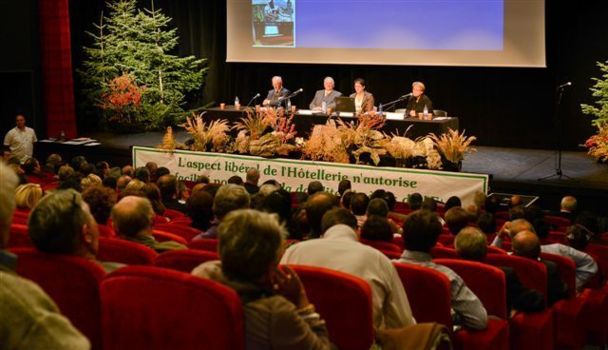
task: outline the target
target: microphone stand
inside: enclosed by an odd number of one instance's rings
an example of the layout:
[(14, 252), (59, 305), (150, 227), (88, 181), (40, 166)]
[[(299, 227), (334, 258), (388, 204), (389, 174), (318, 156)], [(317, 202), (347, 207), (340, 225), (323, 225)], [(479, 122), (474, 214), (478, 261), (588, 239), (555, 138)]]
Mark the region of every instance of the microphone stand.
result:
[(410, 95), (405, 95), (407, 96), (402, 96), (395, 100), (389, 102), (385, 104), (381, 104), (383, 107), (383, 109), (387, 110), (393, 107), (398, 103), (402, 101), (406, 100), (410, 98)]
[(250, 106), (253, 101), (257, 100), (260, 96), (259, 92), (258, 94), (257, 94), (253, 97), (252, 97), (246, 106), (246, 108)]
[(571, 85), (562, 85), (557, 88), (557, 93), (558, 93), (555, 105), (554, 116), (557, 139), (557, 148), (555, 156), (555, 173), (538, 179), (538, 181), (543, 181), (550, 180), (556, 177), (558, 180), (565, 179), (572, 180), (572, 178), (564, 174), (562, 170), (562, 164), (563, 142), (562, 140), (563, 136), (563, 121), (560, 117), (560, 108), (565, 88)]

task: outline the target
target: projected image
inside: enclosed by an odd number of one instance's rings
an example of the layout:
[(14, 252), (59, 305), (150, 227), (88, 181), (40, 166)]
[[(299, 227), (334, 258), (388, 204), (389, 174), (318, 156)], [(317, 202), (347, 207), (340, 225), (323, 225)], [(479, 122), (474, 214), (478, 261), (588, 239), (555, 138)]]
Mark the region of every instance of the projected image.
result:
[(253, 47), (295, 47), (295, 4), (296, 0), (252, 0)]

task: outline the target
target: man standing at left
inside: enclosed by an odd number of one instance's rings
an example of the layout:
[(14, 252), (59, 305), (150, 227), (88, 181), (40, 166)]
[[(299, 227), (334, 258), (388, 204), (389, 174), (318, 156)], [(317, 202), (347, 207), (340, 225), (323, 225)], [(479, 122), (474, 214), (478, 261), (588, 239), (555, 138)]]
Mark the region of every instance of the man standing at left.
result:
[(12, 156), (17, 157), (22, 163), (33, 156), (33, 148), (34, 142), (37, 142), (37, 138), (34, 129), (27, 127), (25, 116), (21, 114), (16, 116), (16, 127), (10, 130), (6, 135), (4, 139), (4, 146), (10, 150)]

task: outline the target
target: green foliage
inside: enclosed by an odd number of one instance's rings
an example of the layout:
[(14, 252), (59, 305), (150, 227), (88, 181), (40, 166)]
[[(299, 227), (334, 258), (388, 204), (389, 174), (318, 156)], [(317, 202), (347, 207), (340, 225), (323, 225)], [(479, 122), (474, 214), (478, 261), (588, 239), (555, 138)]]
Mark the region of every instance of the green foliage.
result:
[(599, 127), (604, 124), (608, 123), (608, 60), (604, 63), (597, 61), (597, 65), (602, 73), (601, 78), (591, 78), (595, 82), (594, 86), (589, 89), (592, 91), (592, 96), (596, 98), (595, 105), (583, 104), (581, 106), (583, 113), (591, 115), (595, 117), (592, 123), (596, 126)]
[[(106, 3), (108, 14), (102, 12), (99, 24), (93, 24), (96, 33), (87, 32), (93, 39), (92, 45), (83, 49), (87, 57), (79, 71), (84, 85), (83, 91), (89, 107), (100, 109), (108, 124), (123, 121), (136, 129), (158, 129), (171, 121), (172, 116), (183, 113), (186, 95), (190, 92), (200, 89), (207, 68), (204, 67), (206, 59), (198, 59), (194, 56), (180, 57), (175, 54), (179, 40), (176, 28), (170, 28), (171, 19), (162, 13), (161, 9), (155, 9), (153, 3), (151, 9), (137, 9), (137, 0), (114, 0)], [(116, 118), (116, 108), (110, 109), (104, 108), (108, 95), (112, 93), (109, 87), (112, 80), (126, 74), (133, 77), (137, 86), (141, 88), (141, 106), (135, 110), (130, 110), (128, 118)]]

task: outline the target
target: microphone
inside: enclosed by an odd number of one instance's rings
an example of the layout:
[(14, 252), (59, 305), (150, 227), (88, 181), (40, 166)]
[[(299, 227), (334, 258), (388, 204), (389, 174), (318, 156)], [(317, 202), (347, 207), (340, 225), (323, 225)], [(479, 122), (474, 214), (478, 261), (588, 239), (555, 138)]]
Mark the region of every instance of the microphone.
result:
[(565, 83), (558, 86), (557, 88), (559, 89), (563, 89), (567, 87), (572, 86), (572, 82), (569, 81)]
[(296, 96), (300, 93), (303, 92), (303, 88), (300, 88), (289, 95), (287, 96), (281, 96), (279, 99), (279, 101), (283, 101), (284, 100), (289, 99)]
[(413, 94), (411, 93), (407, 93), (409, 94), (403, 95), (399, 98), (400, 100), (403, 99), (411, 97)]
[(260, 93), (258, 93), (254, 96), (253, 96), (249, 102), (246, 107), (249, 107), (253, 101), (254, 101), (260, 97), (261, 96)]

